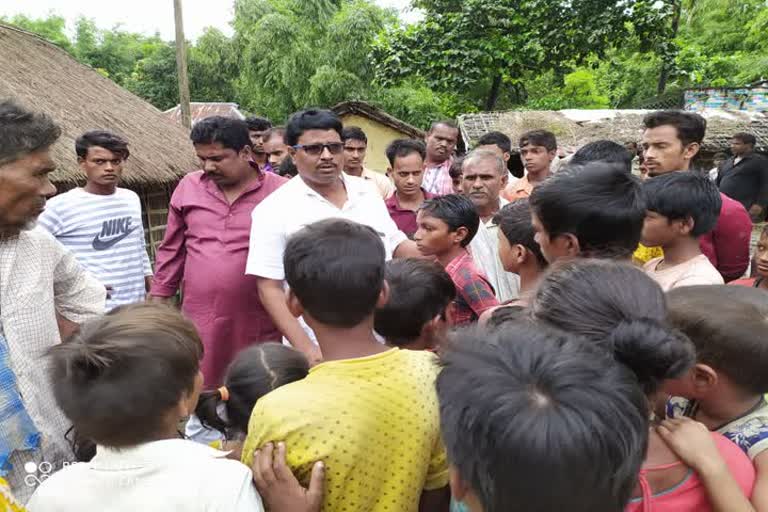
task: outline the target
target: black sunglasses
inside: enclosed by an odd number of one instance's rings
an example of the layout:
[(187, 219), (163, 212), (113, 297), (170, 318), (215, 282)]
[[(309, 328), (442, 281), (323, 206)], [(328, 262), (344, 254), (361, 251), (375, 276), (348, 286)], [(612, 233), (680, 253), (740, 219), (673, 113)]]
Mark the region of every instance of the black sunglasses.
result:
[(321, 155), (326, 148), (331, 154), (335, 155), (339, 154), (343, 151), (344, 147), (343, 143), (339, 142), (338, 143), (316, 144), (310, 144), (304, 145), (300, 144), (292, 146), (295, 150), (301, 149), (309, 155), (313, 156), (317, 156)]

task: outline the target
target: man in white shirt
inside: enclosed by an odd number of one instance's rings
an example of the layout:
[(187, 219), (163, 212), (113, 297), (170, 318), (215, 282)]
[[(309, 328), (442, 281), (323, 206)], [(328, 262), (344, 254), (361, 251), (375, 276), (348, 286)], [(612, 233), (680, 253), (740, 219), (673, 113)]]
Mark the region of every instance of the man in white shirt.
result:
[(75, 188), (51, 199), (39, 220), (40, 225), (44, 228), (76, 256), (81, 265), (103, 283), (111, 291), (106, 306), (108, 310), (119, 306), (143, 301), (150, 284), (152, 271), (145, 245), (140, 199), (135, 192), (118, 187), (129, 152), (127, 142), (113, 133), (98, 130), (84, 133), (76, 141), (75, 147), (80, 167), (87, 179), (84, 188)]
[(493, 217), (508, 201), (499, 195), (507, 184), (508, 172), (503, 161), (494, 151), (484, 150), (475, 150), (463, 159), (463, 193), (474, 203), (481, 221), (477, 233), (470, 243), (469, 248), (475, 262), (485, 273), (494, 289), (498, 300), (502, 303), (515, 299), (519, 296), (519, 277), (515, 274), (505, 271), (499, 256), (499, 227), (493, 223)]
[(285, 300), (283, 254), (288, 237), (306, 225), (326, 218), (339, 217), (370, 226), (381, 236), (389, 259), (394, 255), (406, 257), (420, 255), (414, 243), (398, 230), (376, 190), (362, 179), (342, 173), (344, 145), (342, 141), (342, 123), (336, 115), (327, 110), (307, 110), (293, 115), (286, 128), (285, 143), (290, 146), (299, 175), (269, 196), (253, 210), (250, 244), (246, 273), (257, 276), (260, 299), (279, 329), (292, 345), (306, 354), (315, 362), (321, 357), (318, 349), (300, 323), (289, 311)]

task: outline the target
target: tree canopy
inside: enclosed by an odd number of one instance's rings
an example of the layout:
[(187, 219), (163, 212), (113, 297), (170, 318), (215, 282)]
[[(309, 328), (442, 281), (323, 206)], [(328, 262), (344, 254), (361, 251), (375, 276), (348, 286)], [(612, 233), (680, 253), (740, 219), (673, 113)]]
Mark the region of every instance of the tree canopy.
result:
[[(394, 11), (378, 7), (373, 0), (234, 0), (233, 37), (209, 27), (188, 49), (188, 62), (192, 101), (235, 101), (245, 110), (267, 116), (280, 124), (291, 112), (310, 106), (328, 107), (345, 100), (365, 100), (410, 123), (423, 127), (438, 118), (484, 109), (630, 108), (696, 86), (742, 86), (768, 76), (768, 7), (764, 0), (465, 0), (412, 0), (423, 15), (419, 22), (404, 25)], [(46, 37), (78, 59), (163, 110), (178, 104), (174, 42), (113, 27), (97, 27), (91, 19), (79, 18), (70, 37), (64, 19), (54, 15), (41, 19), (19, 16), (2, 20)]]

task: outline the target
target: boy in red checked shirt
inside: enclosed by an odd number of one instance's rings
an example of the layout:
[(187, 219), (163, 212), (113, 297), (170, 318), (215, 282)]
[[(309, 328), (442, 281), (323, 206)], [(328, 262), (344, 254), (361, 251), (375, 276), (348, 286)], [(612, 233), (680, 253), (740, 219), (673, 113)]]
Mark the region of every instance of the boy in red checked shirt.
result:
[(483, 312), (498, 305), (494, 290), (486, 277), (475, 265), (471, 255), (466, 248), (477, 232), (479, 225), (479, 217), (473, 204), (467, 197), (452, 194), (427, 200), (417, 212), (417, 229), (414, 239), (420, 252), (425, 256), (433, 256), (443, 266), (454, 282), (457, 292), (456, 305), (453, 325), (459, 325), (475, 322)]

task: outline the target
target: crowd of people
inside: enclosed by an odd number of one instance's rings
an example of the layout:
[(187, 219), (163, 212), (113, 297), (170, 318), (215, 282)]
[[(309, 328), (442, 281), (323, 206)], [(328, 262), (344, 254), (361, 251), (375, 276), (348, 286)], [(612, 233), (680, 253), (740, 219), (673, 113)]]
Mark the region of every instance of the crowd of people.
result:
[(542, 129), (526, 132), (517, 142), (524, 173), (511, 173), (512, 141), (500, 132), (485, 133), (464, 156), (456, 156), (460, 133), (453, 121), (435, 121), (423, 140), (395, 139), (386, 150), (387, 172), (366, 168), (367, 135), (324, 109), (301, 110), (277, 128), (267, 119), (210, 117), (195, 124), (189, 136), (201, 168), (184, 175), (170, 198), (166, 231), (152, 264), (147, 254), (139, 198), (119, 184), (131, 142), (110, 131), (88, 131), (78, 138), (74, 147), (86, 184), (58, 195), (48, 176), (57, 167), (50, 152), (61, 131), (51, 118), (6, 100), (0, 103), (0, 506), (15, 511), (152, 510), (433, 512), (561, 511), (604, 512), (692, 511), (768, 512), (768, 278), (768, 227), (751, 253), (752, 224), (764, 221), (768, 202), (768, 168), (750, 133), (734, 134), (732, 153), (713, 174), (696, 165), (706, 130), (705, 118), (687, 111), (659, 111), (646, 115), (638, 142), (595, 140), (562, 159), (555, 135)]

